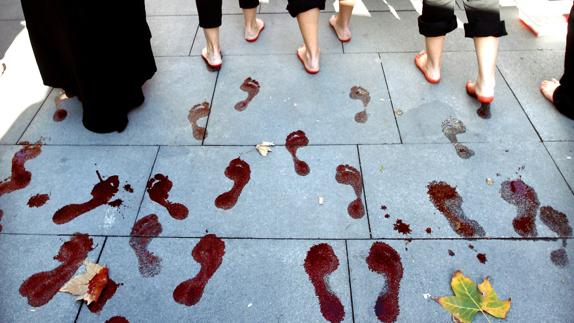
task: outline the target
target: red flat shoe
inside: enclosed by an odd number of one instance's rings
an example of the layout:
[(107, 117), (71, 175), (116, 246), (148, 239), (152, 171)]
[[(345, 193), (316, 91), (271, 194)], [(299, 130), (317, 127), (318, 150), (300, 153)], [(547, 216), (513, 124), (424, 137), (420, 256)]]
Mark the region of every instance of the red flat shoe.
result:
[(346, 38), (347, 39), (340, 38), (336, 31), (335, 27), (332, 25), (330, 21), (329, 20), (329, 25), (335, 34), (338, 39), (341, 43), (346, 43), (350, 41), (352, 37)]
[(265, 24), (263, 24), (263, 25), (259, 30), (255, 38), (250, 39), (246, 38), (244, 39), (248, 42), (256, 42), (258, 39), (261, 33), (265, 28)]
[[(214, 71), (219, 71), (221, 69), (222, 65), (222, 63), (215, 65), (211, 64), (205, 56), (201, 52), (201, 56), (204, 61), (206, 64), (208, 68)], [(221, 53), (220, 54), (221, 56)]]
[(474, 86), (472, 82), (471, 80), (467, 81), (466, 86), (465, 86), (467, 94), (472, 97), (477, 99), (481, 104), (489, 104), (493, 102), (494, 100), (494, 96), (488, 97), (481, 96), (477, 94)]
[(303, 66), (304, 68), (307, 73), (313, 75), (318, 73), (320, 71), (318, 70), (314, 71), (307, 68), (304, 61), (302, 57), (300, 57), (299, 52), (297, 49), (296, 53), (297, 57)]
[(428, 82), (432, 84), (437, 84), (440, 82), (440, 78), (436, 79), (431, 78), (428, 74), (427, 72), (422, 65), (419, 60), (422, 56), (427, 55), (426, 51), (422, 51), (415, 56), (415, 60), (414, 61), (416, 66), (421, 72), (427, 81)]

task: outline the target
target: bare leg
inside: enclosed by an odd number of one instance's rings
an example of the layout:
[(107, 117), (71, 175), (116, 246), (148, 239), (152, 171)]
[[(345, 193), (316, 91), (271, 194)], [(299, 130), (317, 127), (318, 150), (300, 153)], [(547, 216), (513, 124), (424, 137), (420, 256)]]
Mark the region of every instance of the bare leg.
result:
[(426, 55), (421, 55), (420, 60), (429, 77), (433, 79), (440, 79), (441, 75), (441, 57), (444, 45), (445, 40), (445, 36), (440, 36), (436, 37), (425, 37)]
[(244, 9), (243, 10), (244, 15), (245, 39), (250, 40), (254, 39), (257, 37), (260, 30), (264, 26), (264, 22), (260, 19), (256, 18), (257, 6), (256, 8)]
[(221, 64), (222, 60), (221, 56), (219, 40), (219, 27), (215, 28), (203, 28), (206, 41), (206, 47), (202, 51), (202, 55), (208, 60), (210, 64), (215, 65)]
[(544, 97), (551, 102), (554, 103), (553, 99), (554, 93), (557, 87), (560, 86), (560, 82), (557, 80), (553, 78), (552, 80), (545, 80), (541, 83), (540, 88), (540, 90)]
[(485, 97), (490, 97), (494, 96), (495, 80), (496, 62), (499, 40), (497, 37), (475, 37), (474, 40), (478, 64), (478, 76), (474, 85), (477, 95)]
[(298, 49), (298, 53), (303, 59), (308, 69), (312, 71), (319, 71), (319, 59), (320, 53), (318, 35), (318, 25), (320, 9), (315, 8), (299, 14), (297, 17), (298, 24), (304, 41), (304, 45)]
[(350, 29), (350, 22), (354, 6), (345, 4), (343, 1), (340, 1), (339, 6), (339, 13), (330, 17), (329, 22), (333, 28), (334, 28), (339, 39), (343, 41), (347, 41), (350, 40), (352, 35)]

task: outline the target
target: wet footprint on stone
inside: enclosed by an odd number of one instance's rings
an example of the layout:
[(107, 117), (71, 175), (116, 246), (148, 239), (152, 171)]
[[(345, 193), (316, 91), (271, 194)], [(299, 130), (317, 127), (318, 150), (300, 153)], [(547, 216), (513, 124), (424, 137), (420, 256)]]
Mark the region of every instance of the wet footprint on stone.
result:
[(200, 119), (209, 116), (210, 106), (208, 102), (202, 102), (204, 103), (194, 105), (190, 110), (188, 115), (188, 119), (192, 127), (193, 135), (196, 140), (202, 140), (207, 136), (207, 132), (205, 127), (199, 126), (197, 122)]
[(566, 249), (568, 237), (572, 236), (572, 228), (569, 223), (568, 217), (563, 213), (556, 210), (550, 206), (545, 206), (540, 208), (540, 219), (548, 228), (562, 238), (562, 247), (556, 250), (552, 251), (550, 257), (552, 262), (559, 267), (564, 267), (568, 265), (569, 261)]
[(537, 237), (537, 230), (535, 221), (537, 212), (540, 204), (535, 190), (520, 179), (506, 181), (501, 184), (500, 193), (503, 200), (517, 207), (517, 214), (513, 221), (514, 230), (522, 237)]
[(360, 100), (363, 104), (364, 110), (356, 114), (354, 118), (357, 123), (364, 123), (368, 121), (367, 107), (371, 100), (370, 93), (365, 89), (359, 86), (352, 86), (349, 96), (352, 99), (356, 100)]
[(225, 176), (234, 182), (233, 186), (231, 190), (220, 195), (215, 199), (215, 207), (222, 209), (228, 209), (233, 208), (236, 204), (243, 189), (246, 186), (250, 179), (250, 173), (251, 173), (249, 164), (238, 157), (230, 162), (225, 171)]
[(246, 99), (239, 102), (235, 105), (235, 110), (240, 111), (244, 111), (255, 96), (259, 93), (260, 87), (259, 82), (256, 80), (249, 77), (245, 79), (240, 87), (241, 91), (247, 92), (247, 97)]
[(339, 165), (336, 170), (336, 181), (341, 184), (348, 185), (352, 187), (355, 193), (356, 199), (349, 204), (347, 209), (350, 216), (355, 219), (358, 219), (363, 217), (365, 213), (365, 210), (362, 199), (362, 192), (363, 190), (361, 174), (357, 169), (352, 166), (348, 165)]
[(307, 146), (309, 142), (309, 140), (306, 135), (301, 129), (292, 133), (287, 136), (285, 145), (287, 150), (289, 151), (291, 155), (293, 160), (296, 173), (301, 176), (305, 176), (310, 173), (310, 169), (308, 165), (305, 161), (300, 160), (297, 156), (297, 150), (302, 147)]
[(442, 132), (449, 140), (453, 145), (456, 151), (458, 156), (463, 159), (468, 159), (474, 155), (474, 151), (462, 144), (458, 142), (457, 135), (462, 134), (466, 132), (466, 128), (462, 121), (453, 117), (450, 117), (442, 122)]
[(174, 219), (181, 220), (187, 218), (189, 212), (187, 207), (180, 203), (174, 203), (168, 200), (170, 192), (173, 186), (173, 184), (169, 177), (162, 174), (157, 174), (147, 182), (147, 191), (149, 195), (151, 200), (166, 208), (169, 213)]
[(149, 251), (148, 247), (152, 239), (159, 236), (163, 230), (156, 214), (151, 214), (135, 222), (130, 235), (129, 245), (134, 251), (138, 260), (138, 266), (140, 274), (144, 277), (152, 277), (160, 273), (161, 269), (161, 258)]

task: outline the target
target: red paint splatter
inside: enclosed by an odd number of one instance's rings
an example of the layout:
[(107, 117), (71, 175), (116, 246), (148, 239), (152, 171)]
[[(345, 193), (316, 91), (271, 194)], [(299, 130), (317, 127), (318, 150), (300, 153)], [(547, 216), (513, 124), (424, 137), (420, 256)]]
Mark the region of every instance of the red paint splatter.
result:
[(475, 249), (474, 245), (470, 244), (468, 245), (469, 249), (474, 250), (475, 250)]
[(379, 274), (385, 275), (387, 284), (385, 290), (381, 292), (377, 300), (374, 308), (377, 318), (382, 322), (395, 322), (400, 312), (399, 301), (399, 293), (400, 285), (403, 275), (403, 267), (400, 256), (396, 250), (386, 243), (380, 242), (375, 242), (372, 246), (366, 261), (370, 270)]
[(87, 294), (91, 295), (96, 302), (100, 297), (109, 280), (109, 269), (105, 267), (96, 273), (96, 274), (88, 283), (88, 289)]
[(311, 246), (308, 252), (304, 263), (304, 267), (314, 288), (320, 304), (320, 309), (323, 316), (328, 322), (342, 322), (345, 316), (345, 310), (340, 300), (331, 290), (328, 284), (327, 276), (334, 272), (339, 266), (339, 261), (331, 246), (325, 243)]
[(456, 256), (455, 255), (454, 251), (453, 251), (449, 249), (448, 252), (449, 256), (454, 257), (452, 256)]
[(225, 245), (224, 241), (213, 234), (208, 234), (202, 238), (192, 251), (192, 257), (200, 264), (201, 268), (197, 275), (193, 278), (179, 284), (173, 292), (173, 297), (176, 302), (188, 306), (192, 306), (200, 301), (204, 291), (205, 287), (208, 282), (218, 269), (222, 263), (225, 252)]
[(246, 99), (238, 102), (235, 106), (235, 110), (240, 111), (244, 111), (255, 96), (259, 93), (260, 87), (260, 85), (258, 81), (249, 77), (245, 79), (240, 87), (241, 90), (247, 92), (247, 96), (248, 95)]
[(225, 176), (234, 182), (233, 186), (231, 190), (220, 195), (215, 199), (215, 207), (223, 209), (228, 209), (233, 208), (236, 204), (240, 196), (243, 189), (247, 184), (249, 182), (251, 173), (249, 164), (238, 157), (230, 162), (225, 171)]
[(162, 174), (157, 174), (147, 182), (147, 191), (149, 195), (151, 200), (166, 208), (169, 213), (174, 219), (181, 220), (185, 219), (188, 215), (188, 208), (184, 205), (180, 203), (175, 203), (168, 201), (169, 193), (173, 186), (173, 184), (169, 178), (169, 177)]
[(210, 106), (208, 102), (202, 102), (204, 103), (194, 105), (190, 110), (188, 116), (188, 121), (191, 123), (193, 136), (197, 140), (202, 140), (207, 137), (207, 131), (205, 127), (201, 127), (197, 123), (199, 119), (209, 116)]
[(5, 179), (0, 182), (0, 196), (27, 187), (31, 181), (32, 177), (32, 173), (25, 168), (25, 163), (39, 156), (41, 152), (41, 146), (40, 142), (35, 144), (27, 144), (13, 156), (12, 161), (11, 177)]
[(432, 234), (432, 228), (431, 227), (427, 227), (425, 230), (426, 233), (428, 234)]
[(88, 309), (93, 313), (100, 313), (103, 308), (107, 302), (109, 300), (113, 297), (117, 290), (119, 286), (115, 281), (109, 278), (106, 285), (102, 290), (100, 295), (97, 300), (93, 302), (88, 305)]
[(305, 133), (301, 130), (293, 132), (287, 136), (285, 145), (287, 150), (289, 151), (291, 155), (293, 160), (296, 173), (301, 176), (305, 176), (310, 173), (310, 169), (308, 164), (297, 157), (297, 150), (300, 148), (308, 145), (309, 141)]
[(381, 208), (383, 210), (387, 210), (387, 206), (386, 205), (382, 205)]
[(149, 251), (148, 247), (152, 239), (160, 235), (162, 231), (162, 227), (156, 214), (151, 214), (137, 221), (134, 225), (131, 232), (131, 237), (129, 243), (138, 258), (139, 270), (140, 274), (144, 277), (152, 277), (160, 273), (161, 269), (161, 258)]
[(129, 193), (133, 193), (134, 191), (131, 185), (129, 184), (125, 184), (123, 188), (124, 188), (125, 191)]
[(123, 204), (123, 200), (121, 199), (117, 199), (115, 200), (114, 200), (108, 203), (109, 206), (113, 207), (118, 208)]
[(66, 118), (68, 114), (67, 110), (63, 109), (59, 108), (61, 109), (56, 109), (53, 115), (53, 120), (56, 122), (60, 122), (66, 119)]
[(49, 195), (47, 194), (37, 194), (33, 196), (28, 200), (27, 204), (30, 208), (34, 207), (37, 208), (41, 207), (46, 204), (49, 199)]
[(481, 262), (479, 263), (485, 264), (487, 262), (487, 258), (486, 254), (482, 253), (478, 253), (477, 255), (477, 259)]
[(365, 215), (365, 210), (361, 196), (362, 196), (362, 190), (363, 190), (361, 173), (357, 169), (352, 166), (348, 165), (339, 165), (336, 170), (336, 181), (341, 184), (346, 185), (351, 185), (355, 193), (356, 199), (348, 205), (348, 213), (352, 218), (357, 219), (361, 218)]
[(520, 179), (502, 182), (500, 192), (502, 198), (507, 202), (517, 207), (517, 215), (513, 220), (513, 225), (515, 230), (520, 236), (527, 237), (533, 237), (537, 236), (537, 232), (535, 220), (537, 211), (540, 205), (535, 190)]
[(47, 304), (65, 283), (69, 281), (81, 265), (93, 248), (93, 241), (87, 234), (76, 234), (68, 241), (63, 244), (54, 259), (63, 263), (51, 271), (37, 273), (31, 276), (23, 282), (19, 289), (20, 294), (28, 299), (28, 304), (32, 306), (37, 307)]
[(397, 219), (394, 225), (394, 230), (397, 231), (402, 234), (407, 235), (411, 233), (412, 231), (409, 224), (403, 222), (402, 219)]
[(119, 180), (118, 176), (111, 176), (104, 181), (98, 171), (96, 171), (100, 182), (95, 185), (91, 191), (92, 199), (81, 204), (73, 204), (67, 205), (58, 210), (53, 216), (53, 222), (60, 225), (71, 221), (79, 216), (95, 209), (110, 202), (110, 201), (119, 190)]
[(384, 217), (388, 219), (389, 217), (390, 219), (390, 214), (385, 214)]
[(434, 205), (445, 217), (448, 221), (452, 229), (459, 235), (463, 237), (473, 237), (477, 236), (482, 237), (486, 235), (484, 230), (477, 221), (469, 219), (465, 214), (462, 208), (463, 199), (458, 193), (455, 187), (450, 186), (449, 183), (433, 181), (427, 186), (429, 198)]
[(572, 236), (572, 228), (569, 223), (568, 217), (563, 213), (556, 210), (550, 206), (545, 206), (540, 209), (540, 218), (546, 226), (560, 237), (567, 237)]
[(106, 321), (105, 323), (129, 323), (129, 322), (125, 317), (121, 316), (114, 316)]

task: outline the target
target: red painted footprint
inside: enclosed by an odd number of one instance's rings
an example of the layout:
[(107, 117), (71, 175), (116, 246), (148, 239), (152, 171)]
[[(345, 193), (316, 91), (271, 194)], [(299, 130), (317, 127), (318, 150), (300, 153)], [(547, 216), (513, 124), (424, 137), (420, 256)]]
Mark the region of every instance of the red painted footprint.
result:
[[(95, 209), (103, 205), (109, 204), (111, 200), (119, 190), (119, 178), (115, 175), (103, 180), (99, 172), (97, 170), (96, 172), (100, 182), (95, 185), (91, 191), (92, 199), (82, 204), (73, 204), (67, 205), (56, 211), (53, 217), (53, 222), (59, 225), (67, 223), (73, 220), (79, 216)], [(114, 200), (112, 206), (116, 205)]]
[(135, 252), (138, 259), (139, 269), (140, 274), (144, 277), (152, 277), (160, 273), (161, 269), (161, 258), (149, 251), (148, 247), (152, 239), (160, 235), (162, 231), (162, 227), (156, 214), (151, 214), (137, 221), (134, 225), (131, 232), (131, 237), (129, 243), (131, 247)]
[(259, 93), (260, 87), (259, 82), (256, 80), (249, 77), (244, 80), (244, 81), (240, 87), (241, 90), (247, 92), (248, 95), (246, 99), (239, 102), (235, 105), (235, 110), (240, 111), (244, 111), (255, 96)]
[(400, 313), (399, 300), (399, 293), (400, 285), (403, 275), (403, 267), (401, 258), (397, 251), (388, 244), (381, 242), (375, 242), (371, 247), (369, 254), (366, 261), (370, 270), (379, 274), (386, 276), (386, 287), (384, 291), (380, 293), (375, 305), (374, 310), (377, 317), (380, 321), (386, 323), (395, 322)]
[(365, 89), (359, 86), (352, 86), (349, 96), (352, 99), (356, 100), (360, 100), (363, 104), (364, 110), (356, 114), (354, 118), (357, 123), (364, 123), (368, 121), (367, 107), (371, 100), (370, 93)]
[(192, 127), (193, 135), (196, 140), (202, 140), (207, 137), (207, 133), (206, 128), (198, 125), (197, 122), (200, 119), (209, 116), (210, 106), (208, 102), (202, 102), (204, 103), (194, 105), (190, 110), (188, 115), (188, 119)]
[(357, 198), (348, 205), (348, 213), (352, 218), (357, 219), (361, 218), (365, 215), (365, 210), (362, 199), (362, 190), (363, 190), (361, 173), (357, 169), (352, 166), (348, 165), (339, 165), (336, 170), (336, 181), (341, 184), (346, 185), (350, 185), (354, 190), (356, 197)]
[(66, 282), (68, 282), (81, 265), (93, 248), (93, 241), (87, 234), (76, 234), (68, 241), (61, 246), (59, 252), (53, 259), (63, 263), (51, 271), (37, 273), (31, 276), (22, 283), (19, 289), (20, 294), (28, 299), (28, 304), (32, 306), (37, 307), (47, 304)]
[(238, 158), (231, 161), (225, 171), (225, 176), (234, 182), (233, 186), (231, 190), (220, 195), (215, 199), (215, 207), (222, 209), (229, 209), (235, 206), (244, 187), (246, 186), (250, 179), (250, 173), (251, 173), (249, 164), (239, 158)]
[(339, 266), (339, 261), (332, 248), (329, 244), (323, 243), (311, 247), (308, 252), (304, 263), (304, 267), (314, 288), (320, 304), (320, 309), (323, 316), (328, 322), (340, 322), (344, 320), (345, 312), (343, 305), (337, 296), (332, 292), (328, 283), (327, 276), (334, 272)]
[(301, 176), (305, 176), (310, 173), (310, 169), (307, 163), (299, 159), (296, 154), (298, 149), (308, 145), (309, 141), (305, 133), (301, 130), (293, 132), (287, 136), (285, 145), (287, 150), (289, 151), (291, 155), (293, 160), (296, 173)]
[(471, 237), (481, 237), (485, 236), (485, 232), (481, 225), (477, 221), (469, 219), (462, 208), (463, 199), (458, 193), (455, 187), (452, 186), (445, 182), (432, 181), (427, 187), (430, 200), (437, 210), (438, 210), (445, 216), (451, 227), (459, 236), (468, 238)]
[(507, 202), (517, 207), (517, 215), (513, 220), (513, 227), (518, 234), (523, 237), (537, 237), (537, 230), (535, 221), (537, 212), (540, 204), (535, 190), (520, 179), (504, 181), (501, 185), (500, 193), (502, 198)]
[(184, 204), (170, 202), (168, 199), (169, 197), (169, 193), (173, 186), (173, 184), (170, 179), (166, 176), (162, 174), (157, 174), (147, 182), (147, 191), (149, 195), (151, 200), (166, 208), (169, 213), (174, 219), (181, 220), (185, 219), (188, 215), (188, 209)]
[(107, 320), (105, 323), (129, 323), (129, 322), (125, 317), (121, 316), (114, 316)]
[(540, 209), (540, 219), (547, 227), (563, 239), (562, 248), (552, 251), (550, 257), (552, 262), (559, 267), (564, 267), (568, 265), (569, 261), (565, 248), (567, 245), (567, 237), (572, 236), (572, 228), (569, 223), (568, 217), (563, 213), (556, 210), (550, 206), (545, 206)]
[(188, 306), (192, 306), (196, 304), (200, 301), (207, 283), (219, 268), (222, 263), (225, 252), (225, 245), (224, 241), (213, 234), (208, 234), (202, 238), (192, 251), (192, 257), (200, 264), (201, 268), (197, 275), (193, 278), (179, 284), (173, 292), (173, 297), (176, 302)]
[(27, 187), (31, 181), (32, 177), (32, 173), (25, 168), (25, 163), (28, 161), (37, 157), (41, 154), (41, 146), (40, 142), (35, 144), (30, 144), (26, 145), (13, 155), (12, 162), (11, 177), (5, 179), (0, 182), (0, 196)]

